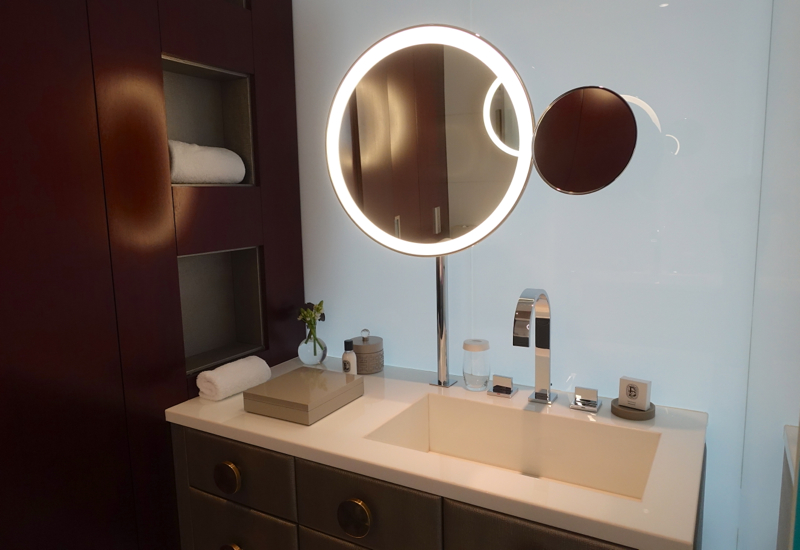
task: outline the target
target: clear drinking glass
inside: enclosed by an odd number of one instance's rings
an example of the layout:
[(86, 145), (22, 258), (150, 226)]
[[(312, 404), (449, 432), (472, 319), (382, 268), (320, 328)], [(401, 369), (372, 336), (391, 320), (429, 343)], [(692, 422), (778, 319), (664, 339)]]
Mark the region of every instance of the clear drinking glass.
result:
[(491, 367), (489, 359), (489, 341), (481, 339), (466, 339), (463, 344), (464, 353), (463, 364), (463, 375), (467, 389), (471, 391), (486, 391), (491, 372)]

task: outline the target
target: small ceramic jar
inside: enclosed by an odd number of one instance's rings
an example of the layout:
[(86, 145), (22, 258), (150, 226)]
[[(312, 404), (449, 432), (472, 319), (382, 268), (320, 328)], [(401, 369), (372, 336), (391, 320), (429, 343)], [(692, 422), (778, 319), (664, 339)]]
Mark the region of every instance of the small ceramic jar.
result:
[(371, 336), (368, 330), (364, 328), (361, 335), (353, 338), (353, 349), (357, 358), (357, 374), (374, 374), (382, 371), (384, 367), (384, 361), (383, 338), (376, 336)]

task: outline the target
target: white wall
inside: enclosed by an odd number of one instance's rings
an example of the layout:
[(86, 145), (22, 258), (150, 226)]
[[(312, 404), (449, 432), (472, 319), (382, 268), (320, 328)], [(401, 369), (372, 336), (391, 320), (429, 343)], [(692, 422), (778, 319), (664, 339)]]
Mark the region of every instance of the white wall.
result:
[(558, 95), (580, 85), (601, 85), (646, 101), (657, 113), (661, 132), (641, 108), (635, 107), (640, 136), (631, 165), (615, 184), (594, 195), (572, 197), (556, 193), (533, 172), (526, 192), (507, 222), (484, 242), (451, 257), (451, 371), (459, 372), (462, 340), (471, 336), (490, 339), (495, 369), (529, 385), (533, 380), (533, 351), (510, 346), (513, 311), (519, 293), (530, 285), (547, 289), (553, 305), (553, 377), (556, 389), (569, 389), (576, 383), (599, 388), (602, 395), (614, 396), (620, 375), (652, 379), (654, 403), (706, 411), (710, 414), (704, 549), (729, 550), (736, 547), (748, 372), (771, 7), (771, 0), (608, 0), (604, 1), (416, 0), (294, 0), (295, 41), (306, 296), (311, 301), (325, 300), (328, 320), (321, 326), (321, 335), (338, 354), (344, 338), (354, 336), (365, 326), (385, 338), (387, 364), (435, 370), (434, 260), (402, 256), (376, 245), (350, 222), (334, 196), (326, 170), (323, 139), (328, 108), (341, 77), (363, 50), (386, 34), (417, 23), (444, 23), (473, 30), (497, 46), (516, 67), (527, 86), (537, 117)]
[(775, 0), (774, 6), (767, 106), (755, 290), (742, 485), (740, 548), (775, 548), (783, 453), (782, 427), (786, 424), (796, 425), (800, 408), (798, 393), (800, 389), (800, 62), (800, 3), (796, 0)]

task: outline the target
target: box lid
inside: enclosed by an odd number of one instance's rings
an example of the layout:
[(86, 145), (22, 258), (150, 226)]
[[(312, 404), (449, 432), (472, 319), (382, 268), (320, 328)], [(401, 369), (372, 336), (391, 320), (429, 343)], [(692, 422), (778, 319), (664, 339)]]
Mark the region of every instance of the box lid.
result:
[(304, 411), (310, 411), (358, 385), (363, 385), (363, 377), (356, 375), (309, 367), (301, 367), (245, 391), (243, 398)]
[(366, 337), (358, 336), (352, 338), (354, 347), (354, 352), (358, 354), (361, 353), (373, 353), (380, 352), (383, 348), (383, 339), (380, 337), (372, 335), (367, 335)]

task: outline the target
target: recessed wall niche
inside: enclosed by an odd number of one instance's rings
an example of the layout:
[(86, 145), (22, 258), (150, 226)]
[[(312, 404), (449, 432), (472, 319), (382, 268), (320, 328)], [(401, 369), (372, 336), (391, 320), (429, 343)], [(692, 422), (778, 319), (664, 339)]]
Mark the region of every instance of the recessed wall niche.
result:
[(244, 162), (246, 173), (244, 180), (239, 185), (255, 185), (250, 84), (250, 77), (245, 74), (219, 69), (170, 57), (164, 55), (162, 62), (168, 139), (205, 146), (226, 148), (238, 154)]
[(178, 263), (182, 317), (187, 374), (201, 371), (264, 349), (262, 317), (261, 275), (259, 268), (260, 251), (256, 248), (177, 257)]

